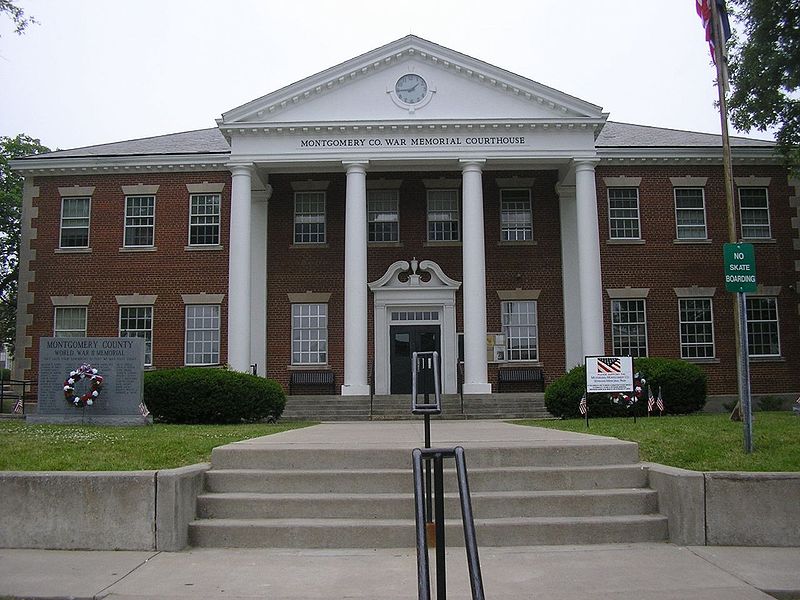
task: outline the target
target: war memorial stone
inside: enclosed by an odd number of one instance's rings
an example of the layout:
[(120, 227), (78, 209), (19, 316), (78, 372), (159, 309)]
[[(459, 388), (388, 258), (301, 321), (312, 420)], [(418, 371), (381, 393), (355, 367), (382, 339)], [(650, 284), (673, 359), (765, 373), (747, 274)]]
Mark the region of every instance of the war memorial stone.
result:
[(27, 421), (33, 423), (76, 423), (118, 425), (140, 425), (152, 422), (152, 417), (142, 415), (143, 388), (144, 340), (136, 337), (113, 338), (97, 337), (90, 338), (61, 337), (57, 338), (41, 338), (39, 352), (38, 411), (36, 415), (28, 415)]

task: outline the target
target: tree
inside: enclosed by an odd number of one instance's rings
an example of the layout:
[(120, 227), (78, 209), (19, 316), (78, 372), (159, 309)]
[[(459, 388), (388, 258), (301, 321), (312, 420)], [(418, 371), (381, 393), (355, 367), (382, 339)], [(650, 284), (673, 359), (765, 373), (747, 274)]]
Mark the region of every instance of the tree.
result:
[(19, 269), (20, 223), (23, 189), (23, 177), (10, 169), (9, 160), (28, 155), (49, 152), (48, 148), (42, 145), (39, 140), (20, 134), (13, 138), (0, 136), (0, 343), (6, 343), (14, 349), (17, 295), (17, 284)]
[(22, 35), (28, 26), (38, 22), (32, 17), (25, 17), (24, 10), (20, 8), (10, 0), (0, 0), (0, 14), (6, 14), (13, 20), (15, 27), (15, 33)]
[(729, 63), (732, 92), (729, 99), (729, 108), (733, 125), (740, 131), (755, 129), (763, 131), (776, 127), (778, 147), (796, 173), (800, 166), (800, 0), (730, 0), (738, 21), (744, 28), (743, 35), (732, 43)]

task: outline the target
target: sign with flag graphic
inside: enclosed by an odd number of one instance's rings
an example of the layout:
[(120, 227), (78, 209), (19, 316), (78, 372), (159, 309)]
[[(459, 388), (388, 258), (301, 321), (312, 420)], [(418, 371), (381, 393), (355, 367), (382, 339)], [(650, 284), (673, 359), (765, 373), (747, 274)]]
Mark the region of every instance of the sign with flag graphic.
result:
[(586, 356), (585, 360), (586, 378), (586, 391), (590, 393), (595, 392), (605, 393), (624, 392), (632, 392), (634, 388), (633, 357), (595, 356)]

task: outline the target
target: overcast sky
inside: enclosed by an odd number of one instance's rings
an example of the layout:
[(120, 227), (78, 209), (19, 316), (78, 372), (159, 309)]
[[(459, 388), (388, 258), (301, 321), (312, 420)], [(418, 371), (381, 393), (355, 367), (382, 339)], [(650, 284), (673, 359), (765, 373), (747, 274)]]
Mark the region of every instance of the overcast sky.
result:
[(372, 0), (14, 0), (39, 22), (21, 36), (14, 35), (9, 18), (0, 17), (0, 135), (23, 133), (40, 138), (45, 146), (63, 149), (210, 127), (221, 113), (411, 33), (603, 107), (611, 120), (679, 129), (720, 133), (719, 115), (715, 107), (715, 75), (694, 0), (438, 0), (406, 2)]

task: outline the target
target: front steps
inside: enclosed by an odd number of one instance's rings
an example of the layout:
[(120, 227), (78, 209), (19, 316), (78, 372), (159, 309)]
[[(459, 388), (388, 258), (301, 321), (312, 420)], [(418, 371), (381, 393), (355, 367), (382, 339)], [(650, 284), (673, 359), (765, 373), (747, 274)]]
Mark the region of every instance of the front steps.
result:
[[(411, 451), (403, 449), (360, 449), (264, 448), (235, 444), (213, 450), (212, 468), (206, 475), (206, 491), (198, 497), (198, 519), (189, 525), (190, 544), (208, 547), (329, 548), (412, 548), (415, 543)], [(466, 456), (479, 545), (488, 546), (624, 543), (661, 541), (667, 538), (667, 519), (657, 513), (657, 493), (647, 488), (647, 473), (638, 462), (638, 449), (635, 444), (610, 440), (597, 444), (559, 443), (525, 447), (467, 448)], [(445, 461), (447, 545), (463, 545), (453, 461)]]
[[(419, 419), (411, 414), (411, 395), (374, 396), (371, 401), (369, 397), (327, 396), (311, 395), (307, 396), (287, 395), (287, 403), (281, 419), (289, 420), (342, 421), (395, 420)], [(497, 393), (486, 396), (464, 396), (463, 403), (459, 395), (442, 395), (442, 415), (433, 418), (448, 419), (491, 419), (552, 418), (545, 408), (543, 393), (516, 394), (512, 393), (502, 394)]]

